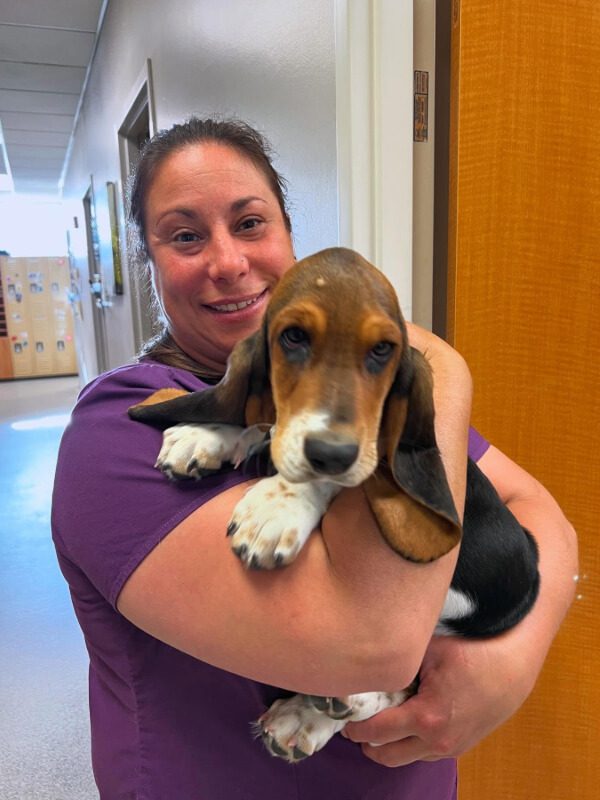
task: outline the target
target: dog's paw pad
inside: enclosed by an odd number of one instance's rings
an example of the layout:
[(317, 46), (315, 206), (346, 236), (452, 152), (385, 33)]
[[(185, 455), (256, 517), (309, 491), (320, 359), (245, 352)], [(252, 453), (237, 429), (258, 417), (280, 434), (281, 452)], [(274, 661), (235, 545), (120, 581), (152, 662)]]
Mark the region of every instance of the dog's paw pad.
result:
[(296, 695), (288, 699), (276, 701), (266, 713), (256, 723), (257, 731), (266, 747), (271, 754), (292, 763), (303, 760), (321, 749), (344, 724), (321, 713), (302, 695)]
[(310, 695), (307, 697), (310, 703), (319, 711), (334, 719), (342, 720), (348, 718), (353, 712), (353, 708), (348, 698), (332, 697), (326, 697)]

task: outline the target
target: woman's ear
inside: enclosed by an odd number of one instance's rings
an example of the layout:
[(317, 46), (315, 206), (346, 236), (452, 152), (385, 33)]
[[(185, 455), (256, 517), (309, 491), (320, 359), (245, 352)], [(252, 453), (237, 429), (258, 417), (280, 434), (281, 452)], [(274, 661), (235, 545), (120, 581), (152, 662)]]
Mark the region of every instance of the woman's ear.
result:
[(218, 423), (242, 425), (250, 425), (260, 422), (272, 424), (275, 418), (269, 375), (269, 362), (264, 324), (260, 330), (235, 346), (228, 360), (227, 369), (223, 379), (215, 386), (199, 392), (186, 392), (173, 389), (159, 390), (141, 403), (128, 409), (129, 416), (133, 419), (165, 428), (178, 423)]
[(396, 377), (385, 404), (381, 429), (387, 457), (387, 466), (378, 470), (365, 484), (366, 494), (384, 537), (391, 547), (406, 558), (416, 561), (430, 561), (440, 557), (454, 547), (460, 540), (461, 528), (435, 438), (432, 381), (430, 368), (422, 354), (413, 348), (408, 348), (400, 364)]

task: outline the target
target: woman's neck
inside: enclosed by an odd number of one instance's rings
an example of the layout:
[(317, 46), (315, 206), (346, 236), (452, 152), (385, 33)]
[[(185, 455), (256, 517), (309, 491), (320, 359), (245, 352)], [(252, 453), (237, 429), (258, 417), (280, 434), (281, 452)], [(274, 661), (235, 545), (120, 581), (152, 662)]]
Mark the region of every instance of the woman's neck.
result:
[(166, 331), (146, 344), (140, 353), (140, 357), (149, 358), (155, 361), (186, 370), (210, 383), (216, 383), (223, 377), (225, 370), (225, 365), (214, 363), (203, 363), (187, 354), (177, 343), (170, 332)]

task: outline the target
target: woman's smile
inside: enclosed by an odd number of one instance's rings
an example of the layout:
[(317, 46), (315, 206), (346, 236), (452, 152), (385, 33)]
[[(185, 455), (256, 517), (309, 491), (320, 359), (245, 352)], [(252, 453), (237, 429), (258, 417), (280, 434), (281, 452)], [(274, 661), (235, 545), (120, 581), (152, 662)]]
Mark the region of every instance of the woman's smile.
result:
[(249, 308), (258, 304), (262, 306), (263, 304), (261, 301), (265, 299), (267, 294), (267, 288), (265, 290), (247, 298), (224, 298), (211, 303), (204, 304), (204, 307), (219, 314), (233, 315), (237, 312), (241, 312)]

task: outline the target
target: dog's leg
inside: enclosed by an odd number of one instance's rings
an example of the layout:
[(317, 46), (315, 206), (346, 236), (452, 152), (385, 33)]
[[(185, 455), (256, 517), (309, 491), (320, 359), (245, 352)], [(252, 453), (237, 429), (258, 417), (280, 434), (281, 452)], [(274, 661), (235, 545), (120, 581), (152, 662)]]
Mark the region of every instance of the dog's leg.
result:
[(367, 719), (384, 709), (400, 705), (416, 692), (416, 682), (406, 689), (399, 692), (370, 692), (351, 695), (341, 698), (331, 698), (302, 695), (296, 695), (290, 698), (276, 701), (270, 708), (256, 723), (256, 729), (270, 753), (293, 763), (308, 757), (324, 747), (326, 743), (350, 721), (359, 721)]
[(249, 490), (235, 508), (228, 528), (232, 549), (247, 567), (257, 569), (271, 569), (291, 563), (319, 522), (334, 495), (339, 491), (340, 487), (330, 482), (289, 483), (280, 474), (263, 479)]
[(170, 479), (193, 478), (198, 479), (219, 469), (226, 462), (238, 463), (243, 460), (249, 448), (260, 439), (264, 438), (264, 432), (254, 429), (249, 430), (238, 426), (222, 424), (188, 424), (182, 423), (164, 430), (163, 443), (155, 465), (159, 469)]

